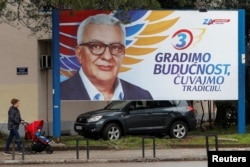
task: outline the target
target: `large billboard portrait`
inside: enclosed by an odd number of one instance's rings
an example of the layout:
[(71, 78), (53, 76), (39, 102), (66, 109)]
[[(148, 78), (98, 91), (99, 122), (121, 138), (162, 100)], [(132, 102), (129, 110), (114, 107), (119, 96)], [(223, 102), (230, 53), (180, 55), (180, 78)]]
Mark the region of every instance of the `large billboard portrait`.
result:
[(60, 92), (61, 100), (133, 100), (137, 99), (148, 100), (181, 100), (185, 99), (196, 100), (233, 100), (238, 98), (238, 11), (211, 11), (207, 12), (191, 11), (159, 10), (106, 11), (95, 10), (89, 10), (85, 11), (73, 11), (70, 15), (68, 11), (60, 11), (59, 19), (60, 63)]

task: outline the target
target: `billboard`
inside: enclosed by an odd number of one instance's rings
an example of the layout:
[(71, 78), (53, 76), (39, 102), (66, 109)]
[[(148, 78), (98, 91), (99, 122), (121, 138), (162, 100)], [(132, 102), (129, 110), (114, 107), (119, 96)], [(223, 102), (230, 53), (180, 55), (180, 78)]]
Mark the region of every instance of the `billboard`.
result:
[[(207, 12), (170, 10), (140, 10), (118, 11), (85, 10), (83, 11), (73, 11), (70, 15), (68, 11), (60, 11), (58, 23), (59, 25), (59, 40), (60, 70), (61, 100), (132, 100), (136, 99), (171, 100), (234, 100), (238, 99), (238, 67), (239, 47), (238, 43), (239, 39), (238, 33), (239, 29), (238, 11), (211, 11)], [(114, 23), (103, 24), (110, 21), (103, 15), (108, 15)], [(80, 23), (84, 28), (77, 33)]]

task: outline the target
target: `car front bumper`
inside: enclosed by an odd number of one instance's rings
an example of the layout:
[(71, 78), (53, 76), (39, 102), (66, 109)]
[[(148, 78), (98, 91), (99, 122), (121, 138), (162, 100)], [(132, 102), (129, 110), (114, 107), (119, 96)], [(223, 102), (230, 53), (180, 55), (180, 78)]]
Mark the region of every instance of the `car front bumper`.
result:
[(102, 125), (101, 127), (99, 124), (95, 123), (89, 123), (85, 124), (79, 123), (75, 123), (74, 125), (74, 129), (78, 134), (83, 136), (86, 137), (91, 137), (96, 136), (101, 134)]

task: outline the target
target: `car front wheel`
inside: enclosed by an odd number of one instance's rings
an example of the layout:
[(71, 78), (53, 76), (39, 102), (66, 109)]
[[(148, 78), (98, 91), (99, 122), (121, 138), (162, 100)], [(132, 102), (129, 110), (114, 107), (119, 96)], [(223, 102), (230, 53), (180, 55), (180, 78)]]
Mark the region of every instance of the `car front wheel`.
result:
[(170, 137), (172, 138), (176, 138), (180, 139), (185, 137), (187, 135), (188, 129), (186, 123), (185, 123), (181, 121), (178, 121), (174, 123), (173, 124), (170, 129)]
[(109, 123), (111, 124), (107, 124), (104, 129), (103, 134), (104, 141), (105, 140), (116, 140), (120, 138), (121, 136), (121, 130), (119, 126), (120, 125), (118, 125), (114, 123)]

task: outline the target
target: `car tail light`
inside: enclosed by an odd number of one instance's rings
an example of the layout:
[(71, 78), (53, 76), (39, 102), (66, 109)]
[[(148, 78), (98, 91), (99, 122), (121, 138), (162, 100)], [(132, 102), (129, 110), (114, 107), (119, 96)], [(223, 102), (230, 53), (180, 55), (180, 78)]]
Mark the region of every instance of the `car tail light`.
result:
[(187, 110), (194, 112), (195, 111), (193, 107), (194, 106), (187, 106)]

